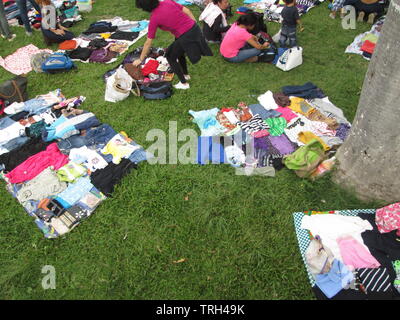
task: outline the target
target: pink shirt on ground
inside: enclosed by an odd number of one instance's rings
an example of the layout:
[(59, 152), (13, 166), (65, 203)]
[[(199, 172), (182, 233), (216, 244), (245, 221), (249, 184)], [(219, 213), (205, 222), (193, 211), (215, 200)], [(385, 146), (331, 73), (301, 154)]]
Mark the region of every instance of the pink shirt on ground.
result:
[(290, 108), (286, 107), (279, 107), (275, 109), (275, 111), (279, 112), (283, 115), (280, 116), (286, 119), (288, 123), (294, 118), (298, 117)]
[(231, 58), (237, 56), (239, 51), (246, 43), (253, 36), (246, 29), (238, 26), (235, 22), (227, 32), (221, 44), (220, 49), (220, 53), (226, 58)]
[(171, 33), (177, 38), (178, 38), (192, 28), (195, 23), (189, 16), (182, 11), (183, 6), (179, 4), (172, 0), (165, 0), (160, 2), (157, 8), (152, 11), (150, 17), (150, 21), (148, 31), (148, 38), (154, 39), (156, 35), (157, 27), (164, 31), (167, 31)]
[(10, 183), (19, 183), (27, 181), (33, 179), (45, 169), (50, 166), (54, 166), (54, 170), (57, 170), (69, 162), (68, 157), (62, 153), (60, 151), (56, 143), (51, 143), (45, 150), (34, 155), (30, 157), (7, 174), (5, 176), (9, 179)]

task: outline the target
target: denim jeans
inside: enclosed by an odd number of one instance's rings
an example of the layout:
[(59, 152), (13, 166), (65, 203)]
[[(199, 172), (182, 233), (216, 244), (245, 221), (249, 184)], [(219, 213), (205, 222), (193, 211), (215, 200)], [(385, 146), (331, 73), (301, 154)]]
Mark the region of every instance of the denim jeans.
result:
[(223, 58), (229, 62), (236, 63), (238, 63), (243, 62), (248, 59), (252, 57), (258, 56), (261, 52), (261, 50), (254, 48), (250, 49), (247, 49), (239, 50), (238, 54), (234, 57), (230, 58), (225, 58), (225, 57)]
[(326, 96), (325, 95), (320, 88), (319, 88), (314, 84), (311, 82), (307, 82), (306, 84), (299, 86), (286, 86), (282, 87), (282, 91), (285, 95), (289, 96), (291, 95), (308, 99), (322, 98)]
[(36, 4), (35, 0), (16, 0), (20, 13), (21, 18), (27, 32), (32, 32), (32, 30), (28, 17), (27, 1), (29, 1), (35, 9), (37, 11), (41, 14), (41, 10), (37, 3)]
[(286, 47), (286, 43), (288, 39), (289, 41), (289, 47), (293, 47), (297, 45), (296, 32), (296, 26), (289, 26), (283, 25), (281, 29), (281, 33), (279, 41), (281, 47)]
[(0, 34), (4, 35), (7, 39), (11, 37), (11, 32), (9, 28), (8, 21), (5, 14), (5, 10), (4, 5), (2, 1), (0, 1)]

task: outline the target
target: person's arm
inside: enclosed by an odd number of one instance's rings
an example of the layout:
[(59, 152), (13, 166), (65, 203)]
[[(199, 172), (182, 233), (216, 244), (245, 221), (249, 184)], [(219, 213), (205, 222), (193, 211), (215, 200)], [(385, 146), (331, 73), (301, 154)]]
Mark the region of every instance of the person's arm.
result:
[(296, 7), (296, 11), (295, 16), (296, 22), (299, 27), (300, 32), (301, 32), (305, 29), (304, 28), (300, 19), (300, 17), (297, 9)]
[(252, 37), (248, 40), (247, 41), (248, 43), (255, 48), (259, 50), (262, 50), (267, 48), (271, 45), (267, 42), (266, 42), (263, 44), (262, 45), (256, 40)]
[(148, 54), (150, 50), (152, 43), (153, 39), (147, 38), (147, 39), (144, 44), (143, 49), (141, 53), (140, 58), (134, 61), (133, 64), (136, 67), (140, 65), (144, 60)]
[(183, 6), (182, 11), (187, 15), (193, 20), (196, 21), (196, 19), (192, 13), (191, 10), (186, 7)]
[(304, 28), (300, 19), (299, 19), (297, 20), (296, 21), (297, 25), (299, 26), (299, 30), (300, 32), (304, 31)]
[(213, 25), (212, 25), (211, 29), (213, 32), (218, 34), (223, 33), (229, 30), (230, 26), (222, 27), (222, 15), (219, 15), (215, 20)]

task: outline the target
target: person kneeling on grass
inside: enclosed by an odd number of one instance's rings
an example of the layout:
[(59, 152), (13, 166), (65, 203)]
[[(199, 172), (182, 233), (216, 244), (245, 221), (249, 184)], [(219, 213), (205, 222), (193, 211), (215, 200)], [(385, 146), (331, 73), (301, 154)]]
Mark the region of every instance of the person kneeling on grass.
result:
[(75, 38), (74, 34), (62, 26), (57, 22), (57, 16), (56, 9), (54, 5), (51, 0), (36, 0), (41, 8), (41, 17), (42, 15), (41, 26), (42, 32), (45, 38), (46, 42), (50, 42), (59, 43)]
[(203, 33), (207, 41), (211, 43), (220, 43), (222, 39), (224, 34), (228, 31), (230, 27), (227, 22), (225, 13), (223, 11), (229, 7), (229, 0), (214, 0), (210, 3), (209, 3), (200, 16), (198, 21), (203, 21)]
[(240, 16), (238, 20), (233, 24), (226, 34), (220, 46), (220, 54), (229, 62), (237, 63), (244, 62), (258, 62), (258, 57), (262, 51), (271, 45), (267, 42), (261, 45), (258, 41), (258, 38), (250, 33), (249, 31), (253, 30), (257, 22), (257, 17), (253, 12), (245, 15)]
[(134, 61), (133, 65), (137, 67), (142, 63), (149, 52), (152, 44), (153, 39), (155, 39), (157, 28), (169, 32), (175, 37), (175, 41), (167, 48), (166, 57), (172, 70), (178, 77), (180, 82), (174, 86), (177, 89), (189, 89), (190, 87), (187, 81), (190, 80), (185, 55), (186, 54), (193, 65), (201, 59), (201, 56), (212, 56), (212, 51), (208, 46), (202, 33), (191, 11), (187, 8), (179, 4), (172, 0), (136, 0), (136, 7), (151, 13), (148, 31), (148, 35), (139, 59)]

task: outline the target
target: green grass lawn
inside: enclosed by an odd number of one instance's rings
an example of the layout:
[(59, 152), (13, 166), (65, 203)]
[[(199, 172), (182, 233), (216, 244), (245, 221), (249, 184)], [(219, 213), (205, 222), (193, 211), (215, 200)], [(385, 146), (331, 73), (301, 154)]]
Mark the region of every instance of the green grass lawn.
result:
[[(275, 178), (237, 176), (230, 165), (151, 165), (143, 162), (138, 169), (129, 175), (117, 186), (113, 197), (103, 202), (94, 215), (64, 237), (51, 240), (46, 239), (20, 205), (6, 191), (2, 181), (0, 191), (0, 299), (314, 299), (298, 249), (291, 213), (295, 211), (370, 208), (378, 204), (362, 202), (336, 185), (326, 176), (314, 182), (298, 178), (294, 173), (286, 169), (278, 172)], [(78, 70), (63, 74), (51, 75), (30, 73), (28, 87), (30, 98), (60, 87), (67, 97), (83, 95), (88, 98), (82, 107), (95, 113), (101, 121), (127, 133), (146, 148), (153, 143), (145, 140), (149, 129), (159, 128), (168, 132), (169, 121), (177, 121), (179, 130), (186, 128), (198, 130), (187, 111), (237, 105), (240, 101), (256, 103), (256, 96), (268, 90), (277, 91), (284, 85), (300, 85), (311, 80), (325, 91), (332, 102), (342, 109), (350, 122), (354, 118), (364, 77), (369, 63), (360, 56), (345, 54), (344, 50), (356, 35), (370, 29), (368, 24), (359, 24), (356, 30), (343, 30), (339, 19), (333, 20), (328, 17), (329, 12), (325, 2), (301, 18), (306, 30), (298, 35), (299, 43), (304, 49), (304, 65), (286, 73), (268, 64), (229, 64), (220, 57), (217, 45), (212, 45), (214, 57), (205, 57), (196, 65), (188, 65), (192, 79), (190, 91), (176, 91), (172, 98), (161, 101), (148, 101), (132, 96), (117, 104), (105, 102), (102, 75), (122, 61), (122, 57), (112, 65), (78, 64)], [(89, 24), (100, 19), (118, 16), (132, 20), (147, 18), (147, 14), (134, 8), (134, 0), (97, 0), (91, 13), (84, 15), (84, 20), (70, 30), (79, 35)], [(0, 55), (5, 56), (30, 43), (45, 49), (40, 31), (26, 38), (23, 28), (13, 27), (18, 38), (10, 43), (0, 39)], [(53, 265), (56, 269), (56, 290), (42, 290), (43, 265)], [(154, 45), (167, 46), (172, 40), (171, 36), (159, 30)], [(0, 68), (0, 82), (14, 76)], [(268, 23), (269, 32), (274, 35), (280, 27), (275, 23)], [(231, 2), (236, 9), (242, 3), (236, 0)], [(197, 7), (191, 7), (197, 18), (200, 12)], [(172, 263), (180, 259), (187, 259), (181, 263)], [(142, 38), (136, 46), (144, 44)]]

